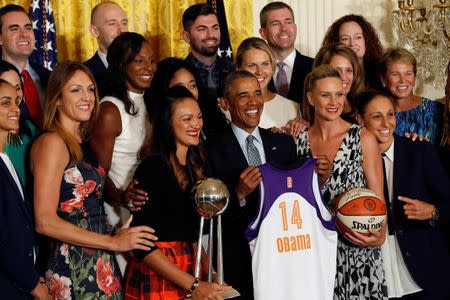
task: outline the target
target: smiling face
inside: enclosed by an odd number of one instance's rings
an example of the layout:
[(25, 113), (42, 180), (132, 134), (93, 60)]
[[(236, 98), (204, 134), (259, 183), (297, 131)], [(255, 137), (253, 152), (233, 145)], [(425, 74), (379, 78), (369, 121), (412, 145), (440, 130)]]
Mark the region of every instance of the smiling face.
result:
[(273, 68), (273, 64), (268, 53), (264, 51), (259, 49), (252, 48), (244, 52), (242, 56), (242, 65), (237, 67), (240, 69), (248, 71), (255, 75), (260, 85), (262, 90), (266, 90), (274, 72)]
[(346, 95), (349, 93), (354, 77), (353, 68), (351, 62), (345, 57), (341, 55), (335, 54), (331, 59), (329, 63), (329, 65), (338, 71), (340, 75), (342, 81), (344, 94)]
[(19, 77), (18, 73), (12, 70), (11, 70), (1, 73), (0, 75), (0, 79), (2, 79), (6, 81), (13, 86), (16, 90), (17, 94), (19, 98), (19, 105), (23, 98), (23, 92), (22, 87), (21, 80)]
[(184, 87), (188, 89), (192, 94), (197, 101), (198, 99), (198, 90), (195, 79), (192, 73), (187, 70), (187, 69), (182, 68), (175, 72), (168, 85), (169, 88), (179, 85)]
[(215, 56), (219, 47), (221, 35), (220, 33), (220, 29), (216, 15), (212, 14), (207, 15), (200, 15), (191, 26), (188, 31), (183, 31), (183, 37), (186, 42), (189, 43), (192, 49), (192, 52), (200, 56), (204, 56), (209, 57)]
[(0, 83), (0, 132), (7, 133), (11, 131), (17, 131), (19, 128), (19, 122), (20, 110), (18, 106), (19, 102), (19, 98), (16, 91), (14, 87), (7, 83)]
[(263, 110), (264, 102), (258, 81), (253, 77), (236, 78), (231, 84), (224, 102), (226, 108), (230, 113), (232, 122), (238, 127), (247, 132), (250, 133), (259, 125), (261, 115)]
[(72, 77), (64, 86), (62, 89), (61, 95), (57, 102), (59, 118), (61, 122), (79, 123), (88, 121), (94, 108), (96, 99), (95, 94), (95, 86), (87, 74), (82, 71), (77, 70)]
[(360, 61), (364, 57), (366, 50), (366, 45), (365, 40), (362, 29), (359, 24), (353, 21), (351, 21), (342, 24), (339, 30), (339, 42), (348, 46), (354, 51)]
[(172, 104), (172, 113), (171, 122), (174, 135), (177, 149), (180, 149), (180, 147), (188, 147), (194, 145), (198, 145), (200, 141), (200, 133), (202, 129), (203, 123), (202, 114), (198, 104), (196, 100), (192, 98), (184, 98), (179, 100)]
[(149, 88), (153, 76), (156, 69), (156, 65), (154, 59), (154, 54), (152, 49), (150, 45), (146, 42), (144, 42), (139, 52), (136, 56), (133, 61), (125, 66), (126, 81), (126, 85), (129, 91), (136, 93), (142, 94), (144, 90)]
[(358, 117), (360, 124), (366, 127), (370, 132), (374, 134), (381, 148), (388, 149), (392, 142), (394, 138), (394, 132), (396, 125), (396, 121), (394, 108), (392, 102), (387, 97), (379, 95), (375, 97), (367, 104), (364, 115)]
[(281, 9), (272, 10), (267, 13), (267, 22), (265, 27), (260, 29), (260, 34), (274, 50), (292, 51), (294, 48), (294, 44), (296, 37), (297, 31), (297, 27), (295, 23), (294, 18), (288, 8), (283, 8)]
[(383, 83), (395, 98), (400, 99), (405, 99), (409, 97), (413, 94), (413, 90), (415, 83), (415, 77), (413, 65), (409, 63), (400, 61), (395, 61), (388, 65), (387, 68), (386, 73), (382, 79)]
[(28, 16), (22, 12), (11, 12), (6, 14), (1, 18), (2, 28), (0, 36), (0, 43), (2, 50), (2, 54), (8, 61), (16, 63), (18, 61), (27, 60), (33, 50), (35, 43), (35, 38), (31, 22)]
[(316, 81), (312, 90), (312, 91), (307, 93), (307, 97), (309, 102), (314, 108), (314, 120), (321, 120), (332, 121), (339, 118), (343, 110), (345, 101), (342, 82), (339, 78), (331, 77), (327, 77)]

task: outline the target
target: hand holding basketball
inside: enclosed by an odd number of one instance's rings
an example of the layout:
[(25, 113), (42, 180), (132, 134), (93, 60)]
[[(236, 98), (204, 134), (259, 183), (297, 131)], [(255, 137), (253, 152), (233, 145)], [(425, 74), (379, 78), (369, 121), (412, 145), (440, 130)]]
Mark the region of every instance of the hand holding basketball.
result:
[(415, 220), (429, 220), (432, 218), (434, 210), (436, 209), (434, 205), (421, 201), (422, 200), (412, 199), (407, 197), (399, 196), (398, 199), (406, 204), (403, 205), (404, 212), (408, 219)]
[(386, 224), (384, 223), (382, 228), (379, 230), (373, 229), (369, 229), (370, 235), (364, 235), (353, 230), (345, 234), (346, 238), (352, 242), (352, 243), (361, 247), (378, 247), (382, 246), (385, 240)]

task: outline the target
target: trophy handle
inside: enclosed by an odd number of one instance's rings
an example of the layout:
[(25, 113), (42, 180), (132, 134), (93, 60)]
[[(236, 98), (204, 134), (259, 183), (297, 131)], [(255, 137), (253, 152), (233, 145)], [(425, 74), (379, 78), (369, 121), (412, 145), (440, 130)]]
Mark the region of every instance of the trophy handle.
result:
[(217, 272), (218, 274), (217, 283), (221, 285), (224, 284), (223, 263), (222, 233), (221, 215), (218, 215), (217, 218)]
[(213, 248), (213, 230), (214, 222), (212, 217), (210, 220), (210, 226), (208, 244), (208, 282), (212, 282), (213, 267), (213, 263), (212, 258), (214, 253)]
[(199, 279), (200, 277), (201, 258), (202, 244), (202, 239), (204, 223), (204, 217), (202, 216), (200, 217), (199, 236), (197, 244), (197, 249), (195, 265), (195, 270), (194, 275), (196, 279)]

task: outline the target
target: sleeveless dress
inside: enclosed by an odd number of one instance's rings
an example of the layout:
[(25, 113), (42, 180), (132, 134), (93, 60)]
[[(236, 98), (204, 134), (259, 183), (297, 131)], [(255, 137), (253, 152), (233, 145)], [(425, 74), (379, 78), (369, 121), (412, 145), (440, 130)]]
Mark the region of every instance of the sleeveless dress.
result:
[[(131, 181), (134, 173), (140, 161), (138, 157), (139, 152), (144, 142), (146, 135), (149, 130), (148, 114), (145, 105), (143, 94), (139, 94), (128, 91), (129, 98), (134, 103), (137, 114), (133, 116), (126, 112), (125, 107), (122, 101), (116, 98), (109, 96), (104, 97), (101, 102), (110, 102), (116, 106), (119, 111), (122, 125), (122, 132), (115, 140), (112, 156), (111, 165), (108, 176), (118, 189), (125, 190), (128, 185)], [(110, 224), (115, 228), (119, 228), (121, 225), (130, 215), (129, 210), (121, 206), (104, 202), (105, 210)], [(116, 258), (120, 267), (122, 275), (124, 275), (127, 261), (123, 254), (116, 253)]]
[[(113, 253), (107, 251), (72, 245), (56, 240), (50, 240), (50, 253), (45, 275), (47, 285), (54, 299), (60, 300), (77, 299), (122, 299), (122, 285), (120, 271)], [(84, 156), (83, 160), (67, 167), (62, 178), (59, 203), (57, 213), (59, 217), (81, 228), (94, 232), (106, 235), (111, 235), (111, 227), (107, 221), (103, 205), (102, 194), (105, 177), (105, 171), (98, 163), (93, 152), (90, 152), (86, 142), (82, 146)]]
[[(387, 289), (385, 280), (380, 247), (366, 248), (359, 247), (349, 242), (341, 235), (339, 234), (337, 250), (337, 269), (335, 281), (334, 299), (345, 300), (374, 299), (387, 299)], [(353, 123), (349, 128), (337, 152), (333, 162), (331, 175), (324, 187), (324, 193), (332, 203), (337, 196), (346, 191), (353, 188), (366, 187), (366, 182), (363, 172), (363, 156), (360, 141), (360, 135), (361, 127)], [(309, 141), (308, 132), (306, 131), (299, 136), (298, 148), (298, 154), (303, 158), (312, 156)]]

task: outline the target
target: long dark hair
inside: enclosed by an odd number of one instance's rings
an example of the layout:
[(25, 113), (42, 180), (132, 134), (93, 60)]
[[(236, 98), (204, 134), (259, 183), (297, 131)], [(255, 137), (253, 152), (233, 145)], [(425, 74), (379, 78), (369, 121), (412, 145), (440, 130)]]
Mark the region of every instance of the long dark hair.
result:
[[(26, 117), (23, 113), (23, 111), (25, 111), (29, 114), (24, 100), (22, 99), (20, 106), (21, 113), (19, 119), (19, 134), (21, 135), (23, 134), (31, 137), (33, 134), (31, 130), (26, 124)], [(11, 71), (15, 72), (17, 75), (20, 81), (22, 93), (24, 93), (24, 88), (22, 78), (18, 70), (15, 66), (8, 62), (4, 60), (0, 60), (0, 75), (6, 72)]]
[(148, 43), (146, 39), (140, 34), (132, 32), (124, 32), (115, 38), (108, 49), (107, 57), (108, 67), (106, 74), (105, 87), (105, 95), (114, 97), (120, 100), (124, 103), (125, 111), (129, 114), (134, 116), (138, 113), (133, 103), (129, 97), (126, 82), (126, 66), (132, 62), (140, 51), (143, 43)]
[[(185, 99), (191, 99), (195, 100), (189, 90), (182, 86), (175, 86), (169, 89), (168, 89), (166, 97), (163, 102), (157, 115), (157, 119), (153, 121), (153, 132), (150, 143), (151, 153), (158, 153), (163, 156), (172, 169), (176, 177), (178, 182), (183, 189), (187, 188), (189, 184), (189, 180), (188, 175), (176, 156), (176, 148), (175, 137), (171, 121), (172, 117), (174, 104)], [(188, 149), (186, 162), (193, 172), (196, 180), (203, 179), (204, 151), (201, 145), (195, 146), (190, 146)]]
[(156, 113), (160, 108), (162, 104), (161, 102), (164, 101), (166, 96), (169, 89), (169, 83), (173, 78), (175, 73), (181, 69), (184, 69), (188, 71), (192, 74), (194, 78), (195, 71), (191, 67), (185, 60), (179, 58), (173, 57), (169, 57), (162, 60), (158, 63), (157, 69), (154, 74), (150, 87), (150, 97), (146, 101), (146, 106), (148, 111), (151, 118), (152, 119), (156, 118)]
[(344, 23), (353, 22), (357, 23), (361, 27), (365, 41), (366, 49), (363, 59), (363, 64), (366, 80), (366, 86), (374, 88), (381, 89), (381, 83), (377, 72), (378, 64), (383, 54), (384, 50), (377, 32), (371, 24), (361, 15), (350, 14), (342, 17), (335, 21), (328, 29), (322, 43), (322, 47), (341, 42), (339, 41), (339, 32), (341, 27)]

